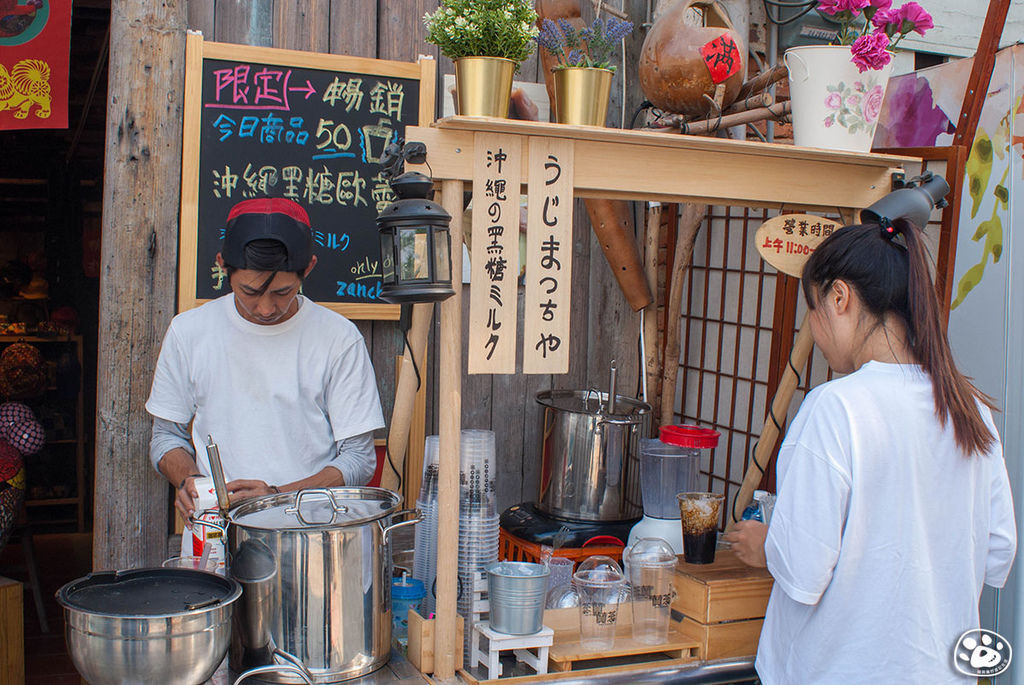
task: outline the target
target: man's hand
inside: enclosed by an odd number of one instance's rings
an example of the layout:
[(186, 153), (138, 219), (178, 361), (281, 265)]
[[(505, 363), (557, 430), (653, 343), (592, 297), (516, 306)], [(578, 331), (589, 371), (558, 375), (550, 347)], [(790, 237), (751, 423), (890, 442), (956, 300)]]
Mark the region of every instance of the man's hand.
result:
[(176, 509), (182, 517), (185, 523), (186, 527), (191, 528), (189, 521), (195, 509), (195, 498), (198, 498), (199, 494), (194, 482), (198, 476), (191, 476), (185, 478), (181, 487), (177, 489), (174, 504)]
[(738, 559), (750, 566), (757, 567), (766, 567), (766, 560), (764, 547), (768, 526), (761, 522), (750, 520), (736, 522), (731, 532), (725, 535), (723, 539), (731, 544)]
[(246, 499), (254, 497), (275, 494), (280, 491), (261, 480), (251, 480), (239, 479), (227, 483), (227, 487), (229, 495), (230, 505), (233, 506)]

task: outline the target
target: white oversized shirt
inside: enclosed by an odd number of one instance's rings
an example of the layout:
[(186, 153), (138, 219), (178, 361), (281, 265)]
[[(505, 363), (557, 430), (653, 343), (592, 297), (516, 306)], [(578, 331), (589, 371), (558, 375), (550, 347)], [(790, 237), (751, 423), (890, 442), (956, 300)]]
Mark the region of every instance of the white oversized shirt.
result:
[[(817, 387), (806, 398), (787, 435), (778, 457), (778, 494), (765, 545), (768, 568), (775, 580), (759, 643), (756, 667), (763, 684), (965, 683), (952, 667), (953, 646), (964, 631), (979, 627), (978, 603), (983, 583), (999, 588), (1005, 583), (1017, 546), (1011, 495), (1000, 444), (995, 444), (989, 453), (967, 457), (956, 447), (951, 424), (942, 427), (935, 416), (931, 380), (918, 366), (889, 364), (871, 361), (856, 372)], [(982, 407), (982, 415), (995, 435), (989, 410)]]
[(385, 426), (373, 371), (363, 338), (354, 324), (338, 314), (304, 298), (297, 312), (284, 322), (267, 326), (246, 321), (238, 312), (231, 294), (175, 316), (164, 338), (146, 408), (151, 415), (184, 425), (193, 419), (192, 436), (200, 471), (210, 474), (205, 445), (210, 434), (218, 445), (227, 480), (256, 479), (271, 483), (289, 483), (312, 475), (336, 463), (336, 442)]

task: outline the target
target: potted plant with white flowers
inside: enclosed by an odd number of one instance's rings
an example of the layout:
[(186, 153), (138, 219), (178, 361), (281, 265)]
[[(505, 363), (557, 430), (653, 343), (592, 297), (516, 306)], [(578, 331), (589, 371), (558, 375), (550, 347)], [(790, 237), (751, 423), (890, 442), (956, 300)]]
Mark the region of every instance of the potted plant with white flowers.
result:
[(596, 18), (591, 25), (578, 30), (573, 24), (563, 18), (556, 22), (545, 18), (536, 39), (540, 47), (548, 51), (557, 61), (553, 69), (555, 120), (560, 123), (605, 126), (610, 88), (615, 66), (611, 63), (613, 55), (623, 39), (631, 33), (633, 26), (631, 22), (611, 16), (604, 20)]
[(795, 145), (865, 152), (870, 150), (887, 83), (892, 71), (893, 48), (912, 31), (922, 35), (933, 26), (932, 16), (916, 2), (907, 2), (898, 8), (892, 7), (892, 0), (820, 0), (816, 9), (837, 24), (837, 44), (825, 46), (806, 46), (790, 48), (783, 57), (788, 68)]
[(437, 10), (424, 16), (428, 42), (437, 45), (443, 54), (454, 61), (456, 75), (456, 112), (462, 115), (507, 117), (513, 77), (520, 63), (532, 55), (534, 38), (537, 34), (537, 15), (530, 0), (442, 0)]

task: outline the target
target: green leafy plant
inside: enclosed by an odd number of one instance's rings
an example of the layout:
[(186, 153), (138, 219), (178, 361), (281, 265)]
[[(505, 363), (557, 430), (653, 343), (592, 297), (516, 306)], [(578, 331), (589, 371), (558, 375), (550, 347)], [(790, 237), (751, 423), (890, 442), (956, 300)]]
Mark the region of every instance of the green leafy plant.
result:
[(464, 57), (480, 56), (499, 57), (521, 62), (528, 58), (533, 52), (533, 41), (538, 32), (536, 25), (538, 16), (529, 0), (443, 0), (435, 12), (424, 14), (424, 23), (428, 32), (426, 40), (438, 46), (444, 55), (454, 60)]
[(558, 60), (553, 69), (562, 69), (572, 67), (590, 67), (614, 70), (615, 66), (611, 64), (612, 54), (624, 38), (631, 33), (633, 26), (631, 22), (613, 17), (609, 17), (604, 21), (596, 18), (591, 26), (578, 30), (567, 20), (559, 19), (557, 23), (549, 19), (544, 19), (541, 29), (536, 39), (539, 45), (544, 48)]

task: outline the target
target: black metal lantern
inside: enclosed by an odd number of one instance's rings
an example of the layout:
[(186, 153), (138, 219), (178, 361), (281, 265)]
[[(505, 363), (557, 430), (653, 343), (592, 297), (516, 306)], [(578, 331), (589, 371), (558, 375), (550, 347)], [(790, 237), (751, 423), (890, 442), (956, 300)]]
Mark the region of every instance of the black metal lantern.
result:
[(451, 264), (450, 223), (451, 217), (442, 206), (431, 200), (433, 184), (430, 178), (419, 172), (406, 172), (389, 182), (399, 199), (385, 208), (376, 219), (380, 234), (382, 277), (382, 300), (397, 304), (441, 301), (453, 295)]

